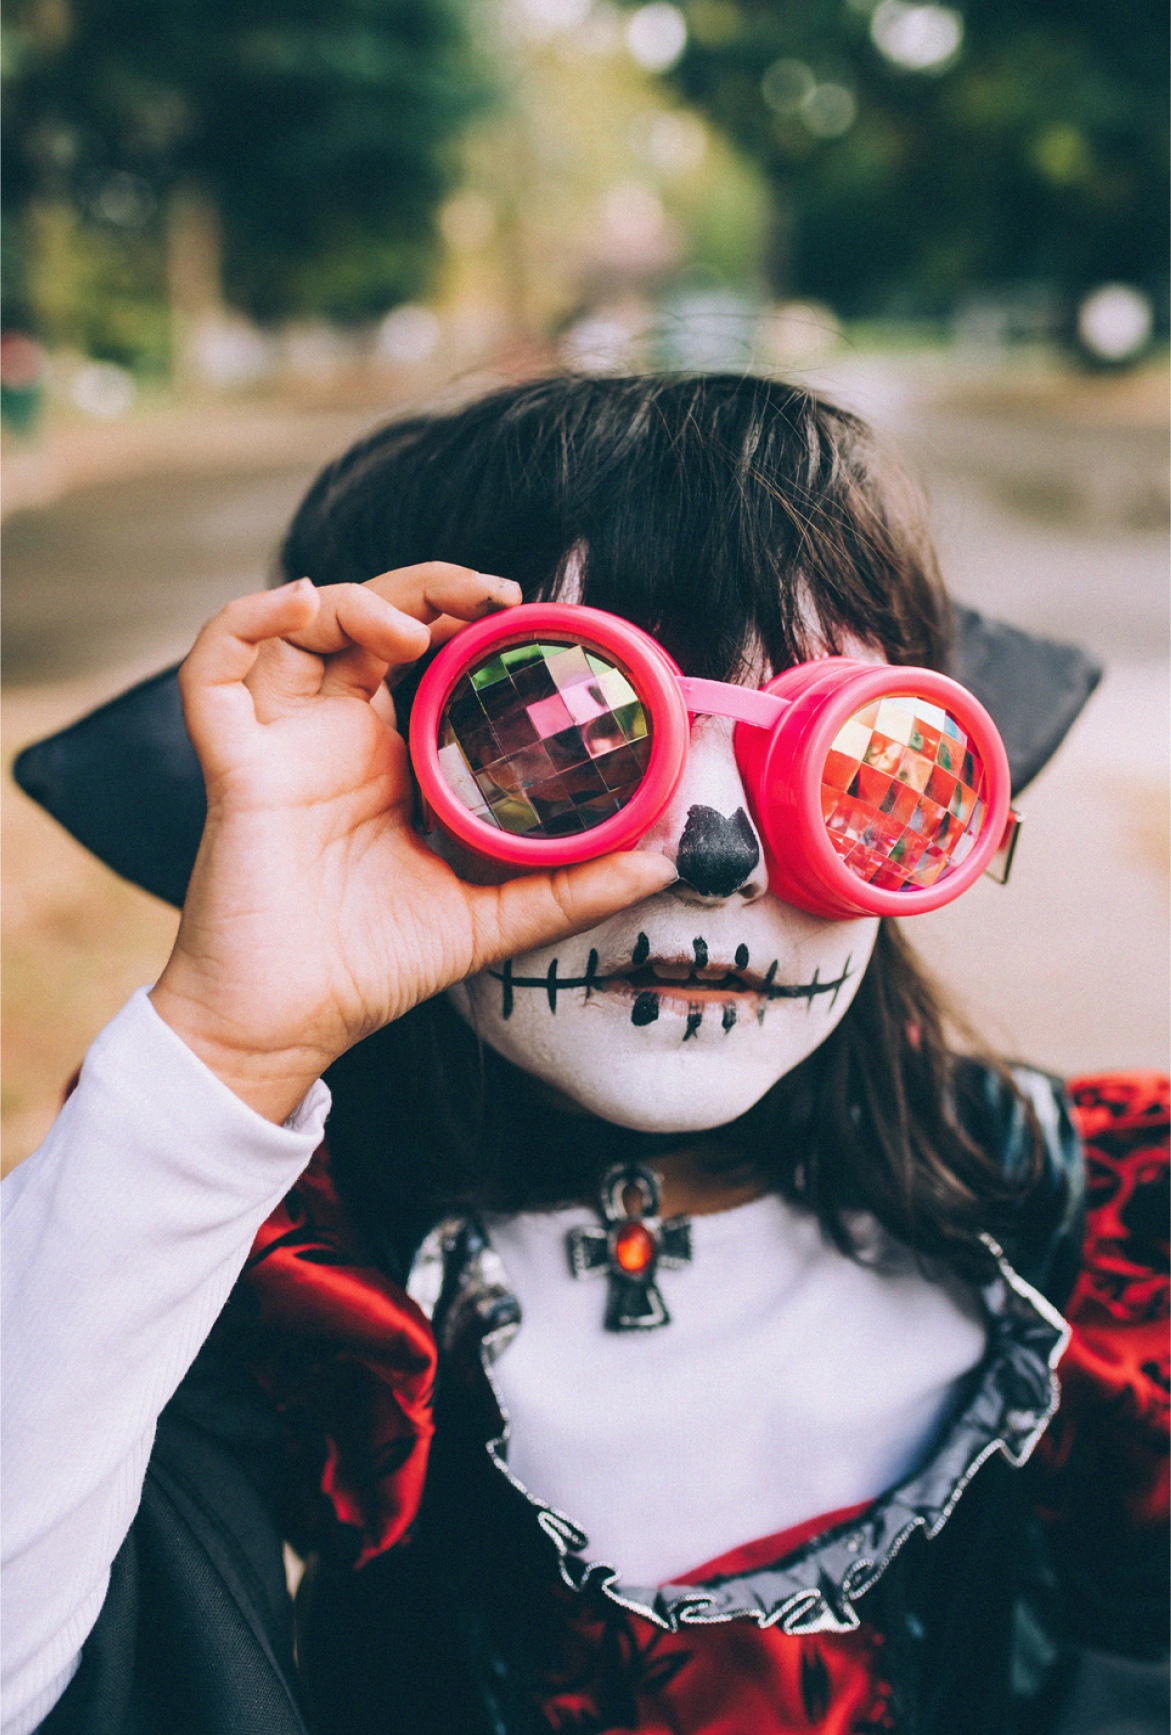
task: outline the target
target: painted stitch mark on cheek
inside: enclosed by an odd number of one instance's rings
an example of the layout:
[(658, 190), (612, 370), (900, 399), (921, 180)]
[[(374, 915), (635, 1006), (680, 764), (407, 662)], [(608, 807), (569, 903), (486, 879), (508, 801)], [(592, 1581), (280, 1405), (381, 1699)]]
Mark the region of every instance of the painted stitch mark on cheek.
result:
[(779, 961), (774, 959), (769, 967), (764, 980), (764, 988), (765, 1002), (758, 1011), (757, 1016), (758, 1025), (763, 1024), (766, 1007), (779, 965)]
[(847, 955), (847, 959), (840, 975), (833, 986), (832, 994), (827, 1011), (832, 1012), (835, 1006), (842, 987), (850, 975), (850, 967), (852, 960), (852, 953)]
[(735, 1027), (737, 1020), (737, 1009), (734, 1003), (730, 1002), (724, 1004), (722, 1012), (722, 1028), (725, 1034)]
[(685, 1042), (697, 1034), (703, 1021), (703, 1011), (701, 1007), (692, 1004), (689, 1008), (683, 1042)]
[(659, 998), (653, 991), (644, 991), (636, 996), (631, 1015), (631, 1021), (634, 1026), (641, 1027), (654, 1023), (659, 1018)]
[(510, 1017), (515, 1003), (515, 991), (520, 988), (540, 989), (545, 994), (551, 1013), (556, 1014), (559, 992), (585, 987), (588, 997), (600, 987), (597, 974), (598, 954), (591, 948), (584, 976), (560, 978), (558, 974), (559, 959), (554, 958), (543, 976), (528, 977), (515, 975), (512, 960), (506, 961), (499, 972), (488, 971), (502, 985), (502, 1016), (506, 1019)]
[(636, 969), (645, 965), (650, 954), (650, 944), (648, 936), (641, 931), (637, 937), (632, 954), (632, 967)]
[(707, 944), (703, 936), (698, 936), (692, 941), (696, 969), (701, 970), (707, 967), (709, 959), (709, 953)]
[(742, 943), (736, 949), (734, 960), (737, 969), (742, 970), (746, 968), (749, 962), (750, 956), (748, 946)]

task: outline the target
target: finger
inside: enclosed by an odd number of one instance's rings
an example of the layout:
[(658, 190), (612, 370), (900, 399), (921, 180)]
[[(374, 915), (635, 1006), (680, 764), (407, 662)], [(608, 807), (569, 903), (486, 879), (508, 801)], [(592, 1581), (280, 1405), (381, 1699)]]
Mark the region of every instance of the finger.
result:
[(301, 632), (289, 635), (292, 644), (323, 657), (347, 650), (356, 645), (382, 659), (384, 667), (415, 661), (430, 648), (430, 634), (417, 618), (394, 605), (367, 585), (339, 584), (320, 588), (316, 615)]
[(498, 886), (467, 888), (475, 925), (476, 969), (590, 928), (608, 917), (665, 889), (678, 878), (675, 866), (662, 855), (648, 851), (618, 853), (576, 867), (514, 879)]
[(318, 695), (321, 689), (326, 663), (325, 658), (301, 648), (285, 638), (267, 642), (260, 647), (256, 660), (245, 681), (253, 697), (257, 719), (266, 724), (286, 714), (290, 709)]
[(372, 701), (380, 692), (389, 696), (383, 683), (387, 673), (387, 663), (358, 645), (327, 659), (319, 690), (322, 697), (350, 696)]
[[(436, 561), (391, 571), (369, 580), (364, 588), (372, 590), (402, 611), (429, 625), (446, 615), (464, 624), (523, 601), (522, 588), (511, 580), (450, 563)], [(453, 627), (445, 633), (450, 638)]]
[[(448, 614), (441, 614), (432, 622), (429, 629), (431, 649), (436, 651), (465, 629), (469, 622)], [(398, 668), (392, 668), (385, 679), (392, 689), (409, 673), (409, 664)], [(488, 613), (500, 612), (496, 606), (481, 612)]]
[[(449, 614), (444, 614), (437, 617), (430, 625), (431, 644), (433, 649), (438, 649), (464, 629), (468, 622)], [(485, 612), (501, 612), (494, 609)]]
[(232, 601), (205, 625), (180, 669), (179, 682), (188, 731), (207, 772), (218, 770), (231, 737), (257, 721), (253, 698), (244, 682), (254, 668), (262, 645), (305, 627), (317, 610), (316, 590), (306, 579), (273, 591), (260, 592)]

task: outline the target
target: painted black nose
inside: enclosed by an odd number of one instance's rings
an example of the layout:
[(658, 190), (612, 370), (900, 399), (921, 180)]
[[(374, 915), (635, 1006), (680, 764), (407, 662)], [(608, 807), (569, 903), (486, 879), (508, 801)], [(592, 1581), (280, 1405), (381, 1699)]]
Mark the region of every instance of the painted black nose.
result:
[(730, 817), (707, 806), (693, 805), (689, 810), (678, 849), (676, 865), (679, 877), (703, 896), (728, 897), (747, 882), (758, 864), (760, 853), (755, 833), (742, 807)]

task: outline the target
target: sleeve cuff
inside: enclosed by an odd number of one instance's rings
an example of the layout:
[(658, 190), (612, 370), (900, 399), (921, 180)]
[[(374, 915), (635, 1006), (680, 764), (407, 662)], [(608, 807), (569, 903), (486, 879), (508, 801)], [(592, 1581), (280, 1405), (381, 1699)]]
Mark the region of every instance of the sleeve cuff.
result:
[(250, 1148), (270, 1146), (273, 1156), (291, 1156), (290, 1137), (300, 1145), (309, 1140), (311, 1150), (321, 1140), (332, 1097), (325, 1081), (318, 1079), (281, 1127), (265, 1119), (225, 1085), (155, 1010), (148, 987), (138, 990), (92, 1044), (81, 1072), (82, 1085), (104, 1074), (131, 1081), (136, 1092), (169, 1108), (172, 1115), (180, 1104), (184, 1114), (198, 1117), (202, 1137), (213, 1130), (219, 1138), (245, 1138)]

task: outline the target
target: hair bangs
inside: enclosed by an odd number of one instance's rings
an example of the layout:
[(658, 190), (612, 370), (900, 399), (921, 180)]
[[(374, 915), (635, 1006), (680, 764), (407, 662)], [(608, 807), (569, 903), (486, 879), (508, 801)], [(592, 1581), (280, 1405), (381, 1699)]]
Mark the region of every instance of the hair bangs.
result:
[(654, 635), (689, 674), (716, 679), (752, 676), (765, 664), (775, 670), (860, 640), (894, 661), (940, 665), (945, 651), (947, 609), (915, 500), (903, 476), (879, 458), (864, 424), (806, 390), (764, 379), (707, 375), (591, 379), (563, 375), (504, 389), (461, 409), (393, 424), (359, 444), (320, 476), (294, 519), (281, 556), (281, 577), (311, 576), (316, 583), (361, 582), (384, 570), (442, 558), (517, 580), (530, 600), (578, 600), (627, 618)]

